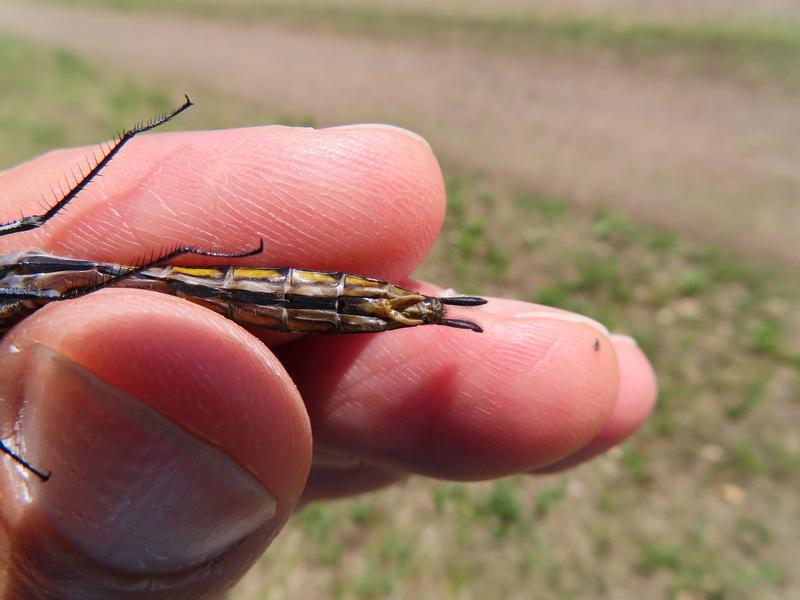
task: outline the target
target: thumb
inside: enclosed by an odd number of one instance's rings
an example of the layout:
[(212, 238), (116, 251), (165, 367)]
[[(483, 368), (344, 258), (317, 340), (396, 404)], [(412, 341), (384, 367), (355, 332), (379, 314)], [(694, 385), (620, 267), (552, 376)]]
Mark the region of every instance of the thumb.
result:
[(220, 594), (242, 575), (282, 527), (301, 494), (309, 469), (311, 438), (307, 416), (298, 392), (276, 358), (256, 339), (218, 315), (179, 299), (135, 290), (110, 290), (42, 309), (9, 333), (0, 347), (0, 424), (6, 442), (39, 470), (53, 472), (50, 480), (44, 483), (7, 458), (0, 465), (1, 546), (5, 559), (0, 582), (3, 597), (202, 597)]

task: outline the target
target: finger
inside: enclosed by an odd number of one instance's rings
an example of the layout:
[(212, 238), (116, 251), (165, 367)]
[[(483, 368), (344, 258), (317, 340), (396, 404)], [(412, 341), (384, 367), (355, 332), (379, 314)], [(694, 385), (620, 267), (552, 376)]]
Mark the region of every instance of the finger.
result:
[(601, 454), (616, 445), (621, 443), (641, 427), (650, 415), (655, 405), (657, 393), (657, 384), (654, 372), (645, 355), (632, 339), (624, 336), (613, 336), (612, 340), (619, 360), (620, 380), (619, 396), (611, 414), (601, 430), (588, 444), (573, 454), (555, 463), (537, 471), (541, 473), (565, 470)]
[[(34, 247), (63, 255), (109, 261), (130, 261), (173, 244), (190, 244), (213, 250), (244, 251), (264, 240), (266, 253), (241, 262), (348, 271), (390, 279), (403, 278), (417, 266), (437, 237), (444, 213), (444, 187), (438, 164), (426, 143), (410, 132), (384, 126), (354, 126), (321, 130), (277, 127), (145, 135), (132, 141), (70, 206), (45, 226), (31, 232), (0, 238), (0, 252)], [(50, 196), (49, 185), (58, 184), (93, 152), (91, 147), (53, 152), (0, 174), (0, 203), (8, 219), (42, 211), (41, 193)]]
[(535, 469), (570, 455), (590, 442), (607, 422), (618, 396), (619, 372), (615, 348), (595, 325), (562, 311), (548, 311), (536, 306), (492, 300), (487, 306), (458, 315), (477, 321), (485, 329), (483, 334), (432, 326), (398, 331), (380, 336), (340, 338), (308, 338), (280, 349), (278, 354), (299, 386), (311, 416), (316, 444), (333, 452), (361, 457), (365, 462), (444, 478), (482, 479)]
[(63, 590), (67, 583), (78, 592), (122, 599), (144, 584), (169, 596), (193, 597), (230, 586), (257, 557), (281, 527), (302, 493), (310, 462), (310, 433), (304, 407), (289, 377), (272, 354), (239, 327), (199, 307), (171, 297), (132, 290), (107, 290), (73, 301), (46, 306), (5, 335), (0, 350), (0, 392), (4, 433), (32, 464), (53, 474), (46, 484), (22, 473), (6, 458), (0, 471), (0, 504), (10, 563), (5, 574), (5, 589), (24, 595), (30, 588)]

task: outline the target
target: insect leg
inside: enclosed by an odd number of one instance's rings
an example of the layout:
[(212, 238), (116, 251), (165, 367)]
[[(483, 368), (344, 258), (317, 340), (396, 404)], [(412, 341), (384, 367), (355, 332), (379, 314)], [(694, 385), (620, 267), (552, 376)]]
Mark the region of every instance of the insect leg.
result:
[(42, 226), (70, 203), (108, 164), (127, 142), (137, 135), (155, 128), (167, 122), (190, 107), (192, 103), (187, 95), (185, 98), (185, 102), (173, 111), (160, 115), (149, 121), (136, 124), (133, 128), (124, 131), (116, 137), (116, 141), (103, 152), (100, 159), (95, 161), (94, 166), (63, 195), (61, 199), (56, 202), (45, 212), (39, 215), (33, 215), (25, 216), (15, 220), (0, 224), (0, 236), (31, 230)]
[(43, 481), (47, 481), (51, 477), (51, 472), (44, 473), (33, 466), (3, 443), (4, 442), (0, 441), (0, 451), (6, 454), (25, 469), (31, 472)]
[(184, 255), (195, 255), (219, 258), (241, 258), (260, 254), (263, 250), (263, 240), (260, 240), (259, 245), (252, 249), (242, 252), (235, 253), (210, 251), (190, 246), (177, 246), (157, 256), (151, 254), (148, 258), (131, 265), (108, 265), (108, 269), (103, 272), (96, 270), (92, 274), (88, 274), (86, 283), (72, 288), (64, 292), (53, 288), (0, 287), (0, 300), (11, 301), (39, 301), (44, 302), (76, 298), (115, 284), (120, 281), (134, 276), (145, 270)]
[[(60, 295), (56, 300), (62, 300), (80, 297), (106, 287), (112, 286), (124, 280), (132, 277), (148, 269), (165, 263), (175, 258), (186, 255), (195, 255), (220, 258), (241, 258), (259, 254), (264, 250), (263, 238), (257, 247), (243, 252), (234, 253), (210, 251), (190, 246), (178, 246), (157, 256), (153, 254), (133, 265), (114, 265), (108, 275), (103, 279), (90, 282), (83, 286), (75, 287)], [(2, 288), (0, 288), (0, 297), (2, 294)]]
[(35, 300), (42, 302), (47, 302), (55, 300), (67, 300), (86, 295), (132, 277), (152, 267), (157, 266), (175, 258), (189, 254), (193, 254), (197, 256), (210, 256), (216, 258), (243, 258), (247, 256), (254, 256), (264, 251), (264, 240), (260, 240), (257, 247), (241, 252), (216, 252), (192, 246), (177, 246), (158, 255), (152, 254), (148, 257), (132, 265), (109, 265), (102, 273), (97, 270), (86, 275), (86, 284), (78, 285), (64, 292), (53, 288), (46, 288), (0, 287), (0, 300), (10, 301)]

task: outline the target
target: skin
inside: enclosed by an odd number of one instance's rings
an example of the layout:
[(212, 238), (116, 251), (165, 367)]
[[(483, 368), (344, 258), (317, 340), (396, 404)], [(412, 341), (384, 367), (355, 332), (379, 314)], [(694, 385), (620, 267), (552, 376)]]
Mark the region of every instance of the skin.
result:
[[(43, 308), (0, 339), (0, 417), (4, 439), (38, 467), (54, 472), (47, 484), (24, 475), (5, 457), (0, 465), (0, 538), (3, 598), (40, 597), (196, 598), (217, 596), (240, 579), (302, 502), (352, 495), (389, 485), (414, 472), (446, 479), (479, 480), (523, 472), (551, 472), (574, 466), (623, 441), (645, 421), (655, 402), (656, 382), (648, 360), (630, 339), (612, 336), (588, 319), (546, 307), (495, 298), (482, 308), (452, 312), (481, 323), (484, 334), (433, 326), (376, 335), (294, 337), (245, 329), (185, 300), (138, 290), (112, 289)], [(133, 261), (174, 244), (191, 244), (210, 250), (238, 251), (265, 242), (265, 255), (241, 259), (241, 264), (338, 270), (403, 282), (433, 246), (444, 216), (445, 194), (440, 168), (429, 146), (412, 133), (383, 126), (356, 126), (319, 130), (272, 127), (222, 131), (150, 134), (134, 140), (66, 211), (38, 230), (0, 238), (0, 253), (35, 248), (65, 256), (121, 262)], [(0, 203), (7, 218), (40, 211), (39, 195), (88, 155), (83, 148), (52, 152), (0, 174)], [(412, 282), (425, 293), (442, 292), (430, 283)], [(185, 264), (212, 263), (213, 259), (191, 257)]]

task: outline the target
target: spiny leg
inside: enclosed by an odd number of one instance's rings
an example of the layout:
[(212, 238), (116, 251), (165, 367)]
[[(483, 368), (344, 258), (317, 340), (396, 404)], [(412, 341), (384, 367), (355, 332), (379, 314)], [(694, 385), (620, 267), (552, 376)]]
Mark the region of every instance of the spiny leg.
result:
[(177, 246), (158, 255), (152, 254), (146, 258), (139, 261), (132, 265), (117, 265), (108, 277), (102, 280), (88, 283), (83, 286), (73, 288), (60, 296), (57, 300), (68, 300), (72, 298), (79, 298), (128, 279), (148, 269), (165, 263), (175, 258), (189, 254), (193, 254), (197, 256), (211, 256), (217, 258), (243, 258), (247, 256), (254, 256), (264, 251), (264, 240), (260, 240), (257, 247), (241, 252), (215, 252), (192, 246)]
[(225, 252), (211, 251), (191, 246), (176, 246), (157, 255), (153, 253), (131, 265), (112, 265), (110, 270), (101, 273), (97, 271), (87, 277), (86, 283), (72, 288), (65, 292), (50, 288), (30, 288), (0, 287), (0, 300), (11, 301), (38, 301), (43, 302), (64, 300), (77, 298), (113, 285), (138, 274), (148, 269), (185, 255), (195, 255), (219, 258), (242, 258), (259, 254), (263, 251), (263, 240), (259, 241), (258, 247), (241, 252)]
[(137, 135), (155, 128), (169, 121), (192, 105), (191, 100), (185, 94), (185, 102), (173, 111), (158, 116), (148, 122), (141, 122), (117, 135), (116, 141), (104, 151), (100, 159), (96, 159), (93, 167), (84, 175), (56, 202), (45, 212), (39, 215), (30, 215), (5, 223), (0, 223), (0, 236), (31, 230), (42, 226), (70, 203), (108, 164), (124, 145)]
[(88, 283), (83, 286), (73, 288), (59, 296), (58, 300), (71, 299), (84, 296), (100, 289), (112, 286), (124, 280), (132, 277), (148, 269), (165, 263), (180, 256), (193, 255), (221, 258), (242, 258), (257, 255), (264, 251), (263, 238), (255, 248), (241, 252), (222, 252), (210, 251), (190, 246), (177, 246), (158, 255), (152, 254), (132, 265), (116, 265), (109, 276), (105, 279)]

